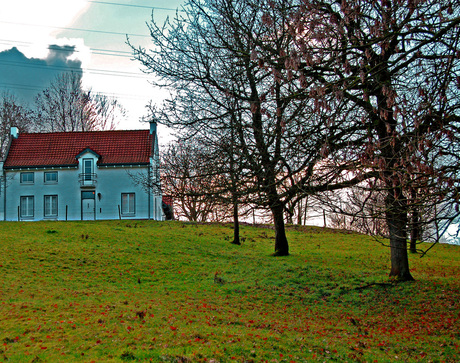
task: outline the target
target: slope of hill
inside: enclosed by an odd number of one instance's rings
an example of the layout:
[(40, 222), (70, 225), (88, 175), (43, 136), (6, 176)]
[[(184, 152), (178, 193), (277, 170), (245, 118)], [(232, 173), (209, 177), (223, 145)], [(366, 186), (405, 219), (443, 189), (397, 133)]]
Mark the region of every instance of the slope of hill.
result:
[(395, 284), (388, 281), (389, 249), (364, 235), (311, 227), (291, 228), (288, 232), (292, 255), (285, 257), (272, 257), (274, 233), (270, 228), (242, 227), (243, 245), (231, 245), (231, 225), (200, 225), (191, 223), (138, 221), (106, 221), (100, 222), (74, 222), (0, 223), (0, 339), (4, 345), (0, 348), (0, 361), (17, 362), (99, 361), (110, 362), (136, 361), (173, 362), (225, 362), (396, 361), (436, 361), (455, 362), (460, 360), (460, 246), (436, 245), (427, 256), (411, 255), (411, 269), (416, 282)]

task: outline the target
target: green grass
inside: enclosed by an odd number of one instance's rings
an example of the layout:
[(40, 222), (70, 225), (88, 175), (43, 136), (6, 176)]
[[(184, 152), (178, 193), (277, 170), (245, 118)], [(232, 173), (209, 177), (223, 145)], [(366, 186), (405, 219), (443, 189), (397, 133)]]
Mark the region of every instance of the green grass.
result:
[(231, 245), (231, 225), (205, 225), (175, 222), (129, 221), (75, 222), (0, 223), (0, 362), (118, 362), (141, 361), (166, 362), (238, 362), (391, 361), (456, 362), (460, 360), (460, 246), (436, 245), (424, 259), (412, 254), (410, 263), (416, 282), (396, 284), (388, 283), (389, 250), (366, 236), (311, 227), (288, 229), (291, 254), (287, 257), (273, 257), (274, 231), (267, 228), (242, 227), (243, 246)]

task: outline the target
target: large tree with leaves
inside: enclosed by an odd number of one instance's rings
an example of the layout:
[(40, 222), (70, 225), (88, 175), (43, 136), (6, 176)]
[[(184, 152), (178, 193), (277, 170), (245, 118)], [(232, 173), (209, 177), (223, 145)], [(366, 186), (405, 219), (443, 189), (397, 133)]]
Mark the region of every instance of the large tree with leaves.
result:
[[(153, 44), (152, 49), (134, 48), (136, 58), (142, 62), (146, 71), (154, 73), (159, 79), (156, 85), (170, 89), (172, 96), (155, 115), (158, 120), (186, 132), (222, 140), (231, 138), (233, 172), (238, 174), (240, 195), (250, 196), (255, 204), (268, 208), (272, 212), (275, 229), (275, 255), (289, 255), (289, 247), (285, 232), (284, 213), (287, 204), (302, 195), (352, 184), (357, 180), (343, 178), (342, 170), (347, 168), (344, 161), (339, 164), (327, 162), (329, 168), (321, 168), (320, 161), (359, 140), (365, 134), (357, 132), (363, 127), (332, 122), (335, 112), (342, 112), (340, 108), (321, 109), (317, 100), (309, 98), (311, 87), (304, 75), (286, 68), (291, 49), (295, 49), (295, 38), (289, 29), (291, 20), (285, 14), (295, 15), (297, 1), (285, 1), (278, 3), (283, 8), (276, 8), (271, 1), (190, 0), (172, 22), (159, 26), (153, 22), (149, 26)], [(230, 145), (224, 142), (215, 142), (214, 145)]]
[[(397, 0), (361, 0), (355, 1), (305, 0), (295, 15), (287, 14), (291, 33), (295, 35), (297, 47), (290, 55), (286, 68), (303, 74), (315, 83), (316, 91), (310, 94), (326, 107), (334, 108), (338, 105), (354, 111), (353, 117), (346, 113), (336, 114), (340, 119), (347, 118), (351, 124), (361, 123), (366, 129), (367, 141), (343, 157), (359, 160), (360, 169), (375, 170), (377, 174), (374, 185), (385, 194), (384, 213), (390, 237), (391, 257), (390, 276), (400, 280), (411, 280), (407, 252), (407, 239), (408, 215), (414, 208), (428, 204), (444, 206), (446, 220), (456, 218), (452, 213), (458, 200), (459, 174), (458, 159), (459, 91), (460, 56), (459, 52), (460, 28), (460, 1), (442, 0), (403, 1)], [(281, 9), (283, 2), (272, 1), (273, 5)]]

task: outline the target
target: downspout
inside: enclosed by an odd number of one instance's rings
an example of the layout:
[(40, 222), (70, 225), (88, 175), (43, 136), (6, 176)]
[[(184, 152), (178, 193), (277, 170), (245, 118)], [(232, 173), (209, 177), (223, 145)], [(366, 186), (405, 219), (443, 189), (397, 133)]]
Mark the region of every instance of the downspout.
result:
[(2, 164), (2, 169), (3, 187), (3, 220), (6, 221), (6, 185), (6, 175), (3, 166), (3, 161)]
[(1, 161), (1, 176), (3, 180), (3, 220), (6, 221), (6, 212), (7, 212), (6, 208), (7, 204), (6, 197), (6, 189), (7, 185), (6, 178), (6, 174), (4, 168), (4, 162), (6, 161), (12, 142), (13, 139), (17, 139), (19, 136), (19, 129), (16, 127), (10, 127), (10, 132), (8, 144), (6, 148), (5, 153), (2, 160)]
[(149, 220), (152, 219), (151, 216), (151, 188), (149, 187), (151, 182), (151, 163), (150, 161), (148, 168), (148, 183), (147, 187), (148, 201), (148, 218)]
[[(155, 158), (156, 156), (157, 132), (157, 123), (153, 119), (150, 123), (150, 134), (152, 138), (151, 147), (151, 156), (149, 166), (148, 187), (149, 199), (149, 203), (153, 202), (153, 219), (157, 221), (157, 213), (156, 198), (154, 201), (155, 196), (152, 192), (153, 185), (151, 184), (155, 181), (153, 176), (154, 168), (152, 164), (156, 162)], [(149, 214), (150, 212), (150, 206), (149, 204)]]

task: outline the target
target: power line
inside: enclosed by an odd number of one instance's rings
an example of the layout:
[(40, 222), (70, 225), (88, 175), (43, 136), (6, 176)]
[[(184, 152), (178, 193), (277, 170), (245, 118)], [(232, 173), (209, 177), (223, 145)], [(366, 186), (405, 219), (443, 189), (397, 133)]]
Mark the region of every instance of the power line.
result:
[(0, 23), (23, 26), (39, 27), (44, 28), (64, 30), (72, 31), (89, 32), (98, 34), (115, 35), (127, 36), (140, 37), (145, 37), (149, 39), (150, 35), (130, 33), (125, 33), (110, 31), (97, 30), (91, 29), (87, 29), (67, 27), (59, 27), (51, 26), (36, 24), (26, 23), (12, 22), (0, 20)]
[[(6, 21), (0, 20), (0, 23), (15, 25), (25, 26), (42, 27), (54, 29), (76, 31), (85, 32), (89, 32), (102, 34), (117, 35), (140, 37), (149, 37), (149, 35), (139, 34), (122, 33), (113, 31), (106, 31), (90, 29), (86, 29), (66, 27), (56, 27), (44, 25), (36, 24), (13, 22)], [(148, 9), (152, 10), (175, 11), (184, 12), (180, 9), (169, 8), (165, 7), (149, 6), (144, 5), (130, 4), (110, 2), (99, 1), (93, 0), (87, 0), (88, 3), (102, 4), (103, 5), (118, 6), (134, 8)]]
[(142, 74), (134, 72), (114, 71), (101, 69), (85, 68), (80, 67), (64, 66), (57, 66), (37, 64), (31, 64), (26, 62), (10, 61), (0, 60), (0, 64), (16, 67), (30, 67), (34, 68), (55, 70), (70, 71), (87, 71), (88, 73), (112, 76), (128, 77), (133, 78), (142, 78), (146, 79), (149, 78)]
[(17, 45), (19, 43), (24, 46), (29, 46), (33, 44), (32, 42), (21, 41), (17, 40), (4, 39), (0, 39), (0, 43), (3, 44), (8, 45), (12, 44), (13, 45)]
[[(94, 48), (89, 47), (89, 49), (91, 54), (100, 55), (114, 56), (121, 57), (132, 58), (134, 53), (127, 51), (114, 50), (110, 49)], [(7, 39), (0, 39), (0, 44), (12, 46), (30, 47), (36, 43), (23, 41)], [(61, 47), (53, 45), (49, 45), (47, 49), (49, 50), (65, 52), (71, 52), (66, 49), (62, 49)], [(77, 48), (72, 51), (74, 53), (80, 53), (81, 51)]]
[(90, 48), (91, 55), (92, 54), (97, 55), (112, 56), (129, 58), (133, 58), (133, 54), (130, 52), (120, 51), (108, 50), (100, 49), (96, 49)]
[(119, 3), (107, 2), (99, 1), (89, 0), (86, 2), (99, 4), (110, 5), (119, 6), (136, 8), (151, 9), (161, 10), (172, 11), (182, 11), (182, 10), (170, 8), (151, 6), (140, 5), (132, 4), (127, 4)]
[[(0, 83), (0, 88), (11, 89), (40, 92), (48, 88), (49, 87), (39, 87), (16, 83)], [(145, 100), (145, 96), (133, 94), (128, 94), (108, 92), (101, 92), (99, 91), (95, 94), (101, 94), (110, 97), (114, 97), (122, 99)]]
[(40, 91), (45, 89), (46, 88), (32, 86), (23, 84), (9, 83), (0, 83), (0, 88), (15, 89), (33, 91)]
[[(101, 69), (70, 67), (64, 67), (32, 64), (25, 62), (16, 62), (0, 61), (0, 64), (22, 67), (31, 67), (47, 69), (52, 69), (66, 71), (83, 71), (92, 74), (107, 76), (112, 76), (148, 79), (148, 75), (131, 72), (113, 71)], [(149, 38), (151, 35), (122, 33), (122, 32), (102, 30), (65, 27), (58, 27), (36, 24), (25, 23), (10, 21), (0, 20), (0, 23), (21, 26), (26, 26), (61, 30), (66, 31), (71, 31), (84, 32), (109, 35), (138, 37)], [(177, 9), (162, 7), (150, 6), (91, 0), (86, 0), (90, 3), (111, 6), (119, 6), (144, 9), (168, 11), (183, 11)], [(89, 48), (91, 53), (96, 55), (124, 57), (133, 58), (132, 52), (107, 49), (93, 48)], [(6, 88), (22, 90), (31, 92), (44, 90), (44, 87), (15, 83), (0, 83), (0, 88)], [(121, 94), (102, 92), (97, 92), (105, 95), (115, 97), (119, 97), (123, 99), (135, 99), (144, 100), (145, 96), (130, 94)], [(31, 46), (35, 43), (24, 41), (16, 41), (8, 39), (0, 39), (0, 43), (8, 45)], [(56, 51), (65, 51), (69, 52), (69, 50), (49, 46), (48, 49)], [(73, 52), (82, 52), (74, 48)]]

